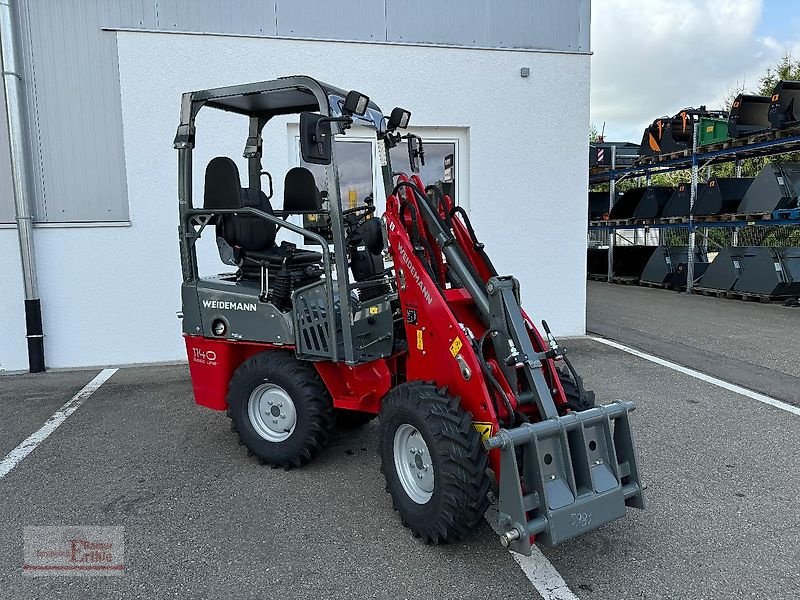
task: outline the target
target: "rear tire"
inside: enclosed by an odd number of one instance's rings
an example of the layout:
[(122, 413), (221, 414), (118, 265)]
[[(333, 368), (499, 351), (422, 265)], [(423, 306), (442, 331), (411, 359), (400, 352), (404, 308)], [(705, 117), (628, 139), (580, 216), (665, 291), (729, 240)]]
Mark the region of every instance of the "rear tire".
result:
[(410, 381), (391, 390), (383, 402), (379, 416), (380, 430), (379, 442), (382, 471), (386, 479), (386, 489), (391, 495), (394, 509), (400, 513), (403, 525), (409, 528), (415, 537), (421, 537), (428, 543), (446, 543), (464, 538), (479, 524), (489, 504), (488, 494), (490, 480), (487, 473), (488, 457), (481, 444), (480, 436), (472, 424), (472, 415), (461, 407), (459, 399), (447, 395), (445, 388), (437, 389), (434, 385)]
[(288, 469), (301, 466), (313, 459), (328, 442), (334, 426), (334, 417), (331, 397), (313, 366), (298, 360), (287, 352), (268, 351), (249, 358), (238, 367), (229, 383), (227, 399), (229, 405), (227, 413), (231, 420), (231, 429), (238, 434), (242, 444), (264, 463)]

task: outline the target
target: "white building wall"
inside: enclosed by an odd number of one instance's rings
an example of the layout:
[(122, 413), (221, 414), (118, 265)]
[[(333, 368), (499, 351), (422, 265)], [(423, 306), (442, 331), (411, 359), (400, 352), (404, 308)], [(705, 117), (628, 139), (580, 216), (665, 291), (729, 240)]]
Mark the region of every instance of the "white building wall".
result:
[(0, 373), (4, 370), (18, 370), (25, 369), (28, 367), (25, 322), (23, 281), (21, 271), (21, 263), (17, 232), (12, 229), (0, 229), (0, 285)]
[[(469, 211), (476, 230), (501, 273), (512, 273), (521, 280), (524, 306), (535, 319), (546, 318), (557, 335), (583, 335), (585, 326), (585, 256), (590, 57), (586, 55), (199, 35), (117, 32), (131, 227), (39, 228), (36, 233), (48, 365), (52, 367), (97, 365), (178, 360), (184, 357), (178, 319), (180, 274), (177, 243), (176, 154), (172, 148), (181, 92), (305, 73), (340, 87), (365, 92), (387, 112), (396, 104), (411, 109), (413, 125), (464, 127), (468, 132), (469, 186)], [(244, 176), (242, 153), (246, 132), (245, 119), (208, 110), (200, 111), (195, 158), (195, 203), (201, 203), (203, 169), (210, 158), (224, 153), (237, 160)], [(0, 334), (11, 342), (0, 346), (0, 369), (25, 369), (24, 321), (15, 307), (22, 304), (4, 289), (2, 301), (13, 308), (0, 316)], [(265, 146), (265, 166), (275, 175), (276, 199), (282, 196), (282, 180), (291, 156), (285, 119), (268, 125), (264, 139), (280, 133), (279, 148)], [(19, 281), (18, 261), (1, 261), (0, 272), (3, 282)], [(208, 268), (221, 270), (212, 241), (204, 238)], [(14, 250), (15, 231), (0, 230), (0, 250)], [(520, 67), (530, 67), (531, 77), (520, 78)]]

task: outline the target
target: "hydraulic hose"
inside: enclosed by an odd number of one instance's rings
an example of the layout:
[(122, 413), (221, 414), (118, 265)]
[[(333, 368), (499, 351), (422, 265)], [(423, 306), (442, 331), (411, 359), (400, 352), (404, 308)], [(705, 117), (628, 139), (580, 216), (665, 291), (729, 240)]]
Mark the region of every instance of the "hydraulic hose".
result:
[[(401, 222), (404, 221), (404, 216), (405, 210), (408, 210), (414, 224), (411, 234), (412, 242), (415, 247), (415, 252), (422, 263), (424, 268), (435, 284), (438, 288), (438, 279), (435, 275), (431, 260), (433, 256), (433, 250), (428, 242), (423, 237), (419, 235), (418, 228), (417, 211), (409, 201), (401, 201), (399, 215)], [(421, 256), (416, 252), (416, 248), (422, 248), (423, 254), (427, 252), (427, 257)]]
[(483, 282), (473, 274), (469, 260), (463, 256), (461, 249), (451, 232), (447, 231), (438, 220), (438, 216), (428, 203), (426, 198), (417, 187), (409, 182), (398, 182), (391, 193), (396, 194), (400, 188), (410, 188), (419, 201), (419, 205), (422, 212), (423, 219), (434, 231), (434, 237), (446, 258), (449, 267), (461, 281), (471, 296), (480, 313), (481, 319), (488, 325), (490, 318), (490, 310), (488, 296)]
[[(486, 337), (495, 330), (487, 329), (476, 343), (476, 354), (480, 362), (482, 370), (503, 401), (505, 407), (509, 415), (510, 421), (510, 425), (514, 423), (515, 412), (504, 390), (492, 373), (483, 353), (483, 348)], [(495, 401), (495, 411), (499, 413), (498, 408)]]

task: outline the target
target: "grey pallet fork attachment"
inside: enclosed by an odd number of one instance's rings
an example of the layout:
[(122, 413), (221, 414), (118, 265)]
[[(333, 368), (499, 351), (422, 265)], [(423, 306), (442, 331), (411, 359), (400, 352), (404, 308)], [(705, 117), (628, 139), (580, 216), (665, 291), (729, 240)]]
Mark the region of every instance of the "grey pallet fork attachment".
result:
[[(634, 443), (629, 423), (629, 414), (635, 407), (632, 402), (616, 402), (611, 404), (511, 429), (503, 429), (483, 443), (487, 450), (499, 449), (501, 453), (501, 476), (499, 484), (499, 525), (505, 531), (500, 540), (511, 549), (525, 555), (531, 555), (531, 535), (547, 544), (554, 545), (592, 530), (623, 516), (627, 506), (643, 509), (644, 503)], [(522, 462), (521, 470), (517, 455), (517, 448), (521, 449)], [(523, 487), (517, 472), (522, 474)]]

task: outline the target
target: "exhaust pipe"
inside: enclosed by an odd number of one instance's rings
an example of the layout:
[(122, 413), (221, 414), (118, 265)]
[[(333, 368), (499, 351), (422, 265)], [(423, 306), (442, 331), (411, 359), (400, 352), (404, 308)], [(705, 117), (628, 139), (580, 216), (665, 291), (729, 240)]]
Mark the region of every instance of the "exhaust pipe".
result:
[(32, 220), (30, 208), (28, 178), (29, 168), (27, 162), (28, 156), (24, 134), (23, 117), (23, 94), (20, 64), (17, 60), (14, 17), (12, 13), (11, 0), (0, 0), (0, 65), (3, 75), (12, 172), (16, 219), (20, 251), (25, 298), (26, 333), (30, 373), (44, 372), (45, 368), (42, 319), (35, 263)]

